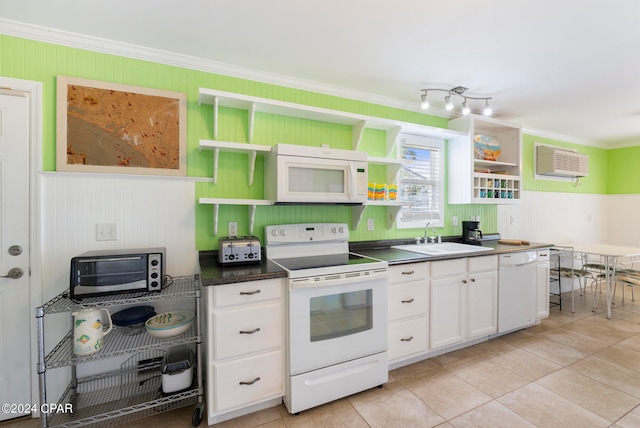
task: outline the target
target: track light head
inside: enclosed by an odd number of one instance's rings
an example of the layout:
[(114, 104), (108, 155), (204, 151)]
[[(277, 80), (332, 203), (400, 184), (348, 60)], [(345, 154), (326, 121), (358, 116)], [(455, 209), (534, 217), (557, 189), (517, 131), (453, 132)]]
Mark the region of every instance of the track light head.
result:
[(427, 110), (429, 107), (429, 103), (427, 99), (426, 90), (425, 93), (421, 95), (421, 107), (423, 110)]
[(492, 114), (492, 109), (489, 103), (488, 99), (486, 100), (485, 101), (485, 106), (483, 112), (484, 115), (487, 116), (491, 116)]
[(467, 103), (466, 98), (463, 102), (461, 106), (461, 110), (462, 114), (466, 116), (467, 115), (470, 113), (470, 108)]
[(452, 96), (449, 95), (445, 96), (445, 108), (448, 112), (449, 111), (453, 109), (453, 102), (451, 101), (451, 97)]

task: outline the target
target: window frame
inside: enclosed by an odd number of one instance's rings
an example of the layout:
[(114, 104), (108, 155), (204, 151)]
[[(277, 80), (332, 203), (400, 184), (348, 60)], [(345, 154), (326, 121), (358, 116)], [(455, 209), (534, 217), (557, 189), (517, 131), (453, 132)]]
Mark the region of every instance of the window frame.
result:
[[(445, 158), (445, 140), (409, 134), (399, 134), (396, 146), (396, 158), (402, 161), (402, 150), (405, 145), (423, 147), (427, 149), (436, 150), (439, 152), (437, 185), (438, 185), (438, 216), (438, 220), (410, 221), (402, 221), (402, 215), (406, 206), (402, 207), (396, 219), (396, 229), (425, 228), (429, 221), (432, 227), (444, 227), (444, 209), (445, 211), (444, 201), (445, 185), (444, 180)], [(400, 190), (402, 187), (402, 180), (399, 170), (397, 178), (397, 182)], [(401, 200), (401, 190), (398, 191), (398, 200)]]

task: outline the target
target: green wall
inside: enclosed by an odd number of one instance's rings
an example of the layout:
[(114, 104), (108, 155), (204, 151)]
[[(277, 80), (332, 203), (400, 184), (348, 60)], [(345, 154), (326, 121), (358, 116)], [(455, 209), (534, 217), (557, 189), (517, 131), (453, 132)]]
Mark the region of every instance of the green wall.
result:
[[(523, 137), (523, 168), (522, 173), (523, 189), (530, 191), (553, 192), (563, 192), (593, 194), (607, 194), (607, 173), (609, 169), (608, 154), (609, 151), (602, 149), (568, 143), (557, 140), (524, 134)], [(578, 186), (574, 186), (572, 182), (568, 181), (564, 181), (543, 179), (535, 179), (534, 172), (534, 157), (535, 149), (535, 142), (543, 144), (555, 146), (568, 149), (573, 149), (589, 156), (589, 175), (580, 179)]]
[(631, 194), (640, 193), (640, 146), (631, 147), (612, 150), (608, 153), (608, 162), (610, 166), (608, 171), (607, 180), (607, 194)]
[[(212, 138), (213, 120), (212, 106), (198, 106), (198, 89), (202, 87), (362, 114), (445, 128), (447, 123), (446, 119), (374, 104), (172, 66), (7, 36), (0, 34), (0, 75), (43, 82), (43, 170), (55, 171), (55, 88), (56, 76), (61, 75), (183, 92), (188, 96), (188, 135), (187, 170), (190, 177), (211, 177), (213, 173), (212, 151), (198, 151), (198, 140)], [(281, 142), (315, 146), (327, 143), (336, 148), (351, 148), (351, 128), (346, 126), (256, 113), (253, 144), (273, 145)], [(576, 188), (564, 182), (534, 180), (532, 171), (533, 141), (562, 146), (571, 144), (528, 136), (524, 137), (524, 190), (607, 193), (607, 163), (609, 158), (626, 166), (629, 161), (624, 155), (607, 157), (606, 151), (579, 146), (579, 150), (590, 155), (590, 176), (582, 180), (583, 185)], [(263, 198), (263, 158), (258, 156), (253, 187), (248, 187), (247, 155), (221, 152), (217, 184), (196, 182), (196, 197)], [(260, 206), (256, 210), (254, 233), (263, 239), (263, 226), (271, 224), (322, 221), (351, 223), (350, 207)], [(423, 235), (420, 229), (386, 229), (386, 208), (369, 206), (366, 210), (359, 228), (351, 232), (351, 241), (413, 237)], [(492, 205), (446, 205), (445, 210), (445, 226), (438, 231), (444, 235), (458, 235), (461, 227), (451, 227), (451, 218), (457, 215), (460, 221), (479, 214), (484, 232), (491, 232), (497, 229), (497, 207)], [(247, 142), (247, 112), (221, 108), (218, 139), (226, 141)], [(213, 207), (202, 205), (196, 203), (196, 250), (217, 249), (217, 237), (213, 235)], [(240, 234), (248, 234), (248, 212), (245, 206), (221, 206), (219, 221), (219, 236), (227, 235), (227, 221), (238, 221)], [(372, 156), (384, 156), (385, 132), (366, 129), (360, 146)], [(385, 180), (385, 166), (371, 165), (371, 181)], [(366, 231), (367, 218), (374, 218), (376, 231)], [(618, 185), (614, 191), (623, 193), (618, 187), (636, 192), (630, 185)], [(627, 168), (626, 175), (638, 176), (638, 171)], [(640, 156), (640, 151), (634, 150), (635, 160)]]

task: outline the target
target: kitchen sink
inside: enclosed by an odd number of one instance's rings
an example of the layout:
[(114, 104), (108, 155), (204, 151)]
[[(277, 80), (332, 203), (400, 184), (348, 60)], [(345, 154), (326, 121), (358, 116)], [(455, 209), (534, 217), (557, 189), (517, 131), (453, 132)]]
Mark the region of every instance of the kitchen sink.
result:
[(490, 251), (493, 249), (487, 247), (451, 242), (444, 242), (442, 243), (433, 243), (415, 244), (392, 246), (391, 248), (415, 252), (423, 254), (436, 256), (440, 255), (459, 254), (486, 251)]

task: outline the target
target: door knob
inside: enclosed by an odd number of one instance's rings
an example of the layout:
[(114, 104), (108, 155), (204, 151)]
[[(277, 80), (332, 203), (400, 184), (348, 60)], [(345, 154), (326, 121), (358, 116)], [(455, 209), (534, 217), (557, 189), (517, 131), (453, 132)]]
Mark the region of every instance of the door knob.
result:
[(22, 269), (18, 268), (14, 268), (10, 269), (7, 275), (3, 276), (0, 277), (1, 278), (6, 278), (17, 279), (23, 276), (24, 273)]
[(15, 256), (22, 254), (22, 247), (18, 245), (14, 245), (10, 247), (9, 246), (8, 252), (10, 255)]

